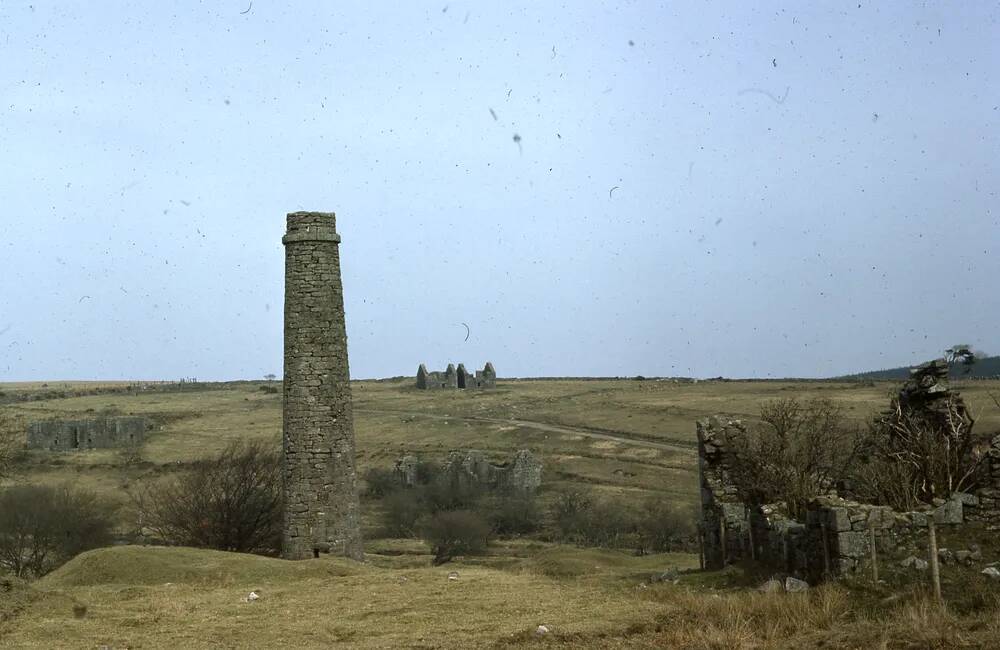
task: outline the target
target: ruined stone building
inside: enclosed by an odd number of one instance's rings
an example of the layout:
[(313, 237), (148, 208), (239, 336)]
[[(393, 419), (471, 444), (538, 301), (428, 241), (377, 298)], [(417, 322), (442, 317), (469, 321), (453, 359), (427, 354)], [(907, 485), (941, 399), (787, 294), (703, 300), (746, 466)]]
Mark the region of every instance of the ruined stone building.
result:
[(284, 457), (286, 504), (282, 552), (286, 560), (315, 557), (321, 550), (361, 560), (363, 556), (355, 462), (355, 446), (346, 331), (339, 257), (339, 241), (333, 213), (298, 212), (287, 214), (287, 232), (282, 241), (286, 252), (285, 281), (283, 448)]
[(419, 365), (416, 377), (416, 384), (418, 389), (487, 389), (496, 387), (496, 372), (491, 362), (487, 362), (483, 370), (472, 373), (466, 370), (464, 364), (460, 363), (456, 369), (453, 363), (449, 363), (445, 371), (428, 371), (424, 364)]
[(55, 451), (67, 451), (109, 448), (119, 448), (142, 444), (145, 439), (148, 423), (146, 417), (106, 417), (100, 418), (73, 420), (57, 420), (37, 421), (29, 424), (27, 434), (27, 448)]
[[(512, 459), (506, 462), (496, 463), (491, 462), (482, 451), (472, 450), (450, 452), (442, 468), (443, 474), (454, 481), (471, 483), (487, 489), (502, 492), (520, 492), (535, 493), (541, 485), (542, 462), (528, 450), (523, 449), (516, 452)], [(397, 460), (394, 469), (394, 473), (399, 483), (411, 487), (417, 485), (419, 460), (416, 456), (408, 455)]]
[[(746, 425), (738, 419), (717, 416), (697, 422), (700, 493), (699, 526), (706, 569), (717, 569), (739, 560), (752, 560), (814, 583), (829, 577), (855, 574), (869, 566), (873, 552), (884, 561), (895, 553), (907, 553), (926, 539), (928, 520), (960, 530), (962, 526), (973, 523), (1000, 528), (1000, 435), (995, 436), (984, 454), (986, 461), (981, 470), (981, 480), (967, 492), (955, 492), (910, 512), (899, 512), (887, 506), (860, 502), (847, 493), (830, 492), (810, 500), (805, 515), (796, 520), (783, 513), (781, 504), (746, 503), (741, 497), (734, 477), (742, 461), (734, 449), (739, 448), (738, 439), (749, 434)], [(946, 387), (947, 364), (932, 362), (914, 370), (912, 378), (900, 389), (899, 402), (905, 407), (934, 408), (934, 401), (958, 395)], [(957, 412), (965, 412), (962, 404)]]

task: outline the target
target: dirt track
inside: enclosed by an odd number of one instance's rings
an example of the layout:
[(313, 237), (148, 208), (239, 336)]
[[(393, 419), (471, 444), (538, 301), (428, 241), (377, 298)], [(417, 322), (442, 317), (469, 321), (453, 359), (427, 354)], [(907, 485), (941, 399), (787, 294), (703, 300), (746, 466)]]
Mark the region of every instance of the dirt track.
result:
[(473, 416), (441, 415), (409, 411), (359, 408), (354, 411), (360, 413), (389, 414), (411, 417), (441, 420), (454, 420), (506, 425), (568, 435), (577, 435), (596, 439), (612, 441), (628, 445), (692, 454), (696, 453), (695, 445), (652, 441), (629, 436), (623, 432), (612, 432), (587, 428), (564, 425), (559, 425), (527, 420), (494, 418)]

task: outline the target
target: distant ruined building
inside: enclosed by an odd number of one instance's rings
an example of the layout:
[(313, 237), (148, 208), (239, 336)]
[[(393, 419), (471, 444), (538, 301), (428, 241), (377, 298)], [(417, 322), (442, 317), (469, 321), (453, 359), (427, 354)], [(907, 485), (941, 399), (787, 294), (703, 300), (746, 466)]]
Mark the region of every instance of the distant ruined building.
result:
[(460, 363), (457, 368), (450, 362), (444, 372), (436, 371), (428, 371), (424, 363), (419, 365), (416, 377), (416, 385), (418, 389), (487, 389), (496, 387), (496, 372), (491, 362), (487, 362), (483, 370), (472, 373), (466, 370), (464, 364)]
[[(526, 449), (520, 449), (508, 460), (498, 463), (491, 462), (483, 451), (475, 450), (458, 450), (450, 452), (442, 468), (442, 473), (452, 485), (461, 484), (479, 486), (490, 490), (507, 493), (534, 493), (541, 487), (543, 466), (541, 460)], [(419, 470), (420, 461), (415, 455), (406, 455), (396, 461), (393, 472), (398, 484), (408, 487), (414, 487), (420, 483)]]
[(57, 420), (37, 421), (29, 424), (27, 434), (27, 447), (33, 449), (42, 449), (52, 451), (68, 451), (109, 448), (120, 448), (143, 444), (148, 426), (147, 419), (143, 417), (106, 417), (80, 420)]

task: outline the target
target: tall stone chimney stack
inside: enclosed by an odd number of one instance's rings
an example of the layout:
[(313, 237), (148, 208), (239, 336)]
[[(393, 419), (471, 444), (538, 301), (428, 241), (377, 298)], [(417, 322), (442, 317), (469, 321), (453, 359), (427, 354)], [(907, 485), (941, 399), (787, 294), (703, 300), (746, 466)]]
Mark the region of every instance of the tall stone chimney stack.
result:
[(286, 500), (282, 555), (287, 559), (311, 558), (322, 550), (359, 560), (363, 559), (356, 474), (354, 432), (342, 284), (339, 259), (340, 236), (336, 233), (334, 213), (298, 212), (287, 214), (287, 233), (282, 239), (286, 252), (285, 283), (283, 444)]

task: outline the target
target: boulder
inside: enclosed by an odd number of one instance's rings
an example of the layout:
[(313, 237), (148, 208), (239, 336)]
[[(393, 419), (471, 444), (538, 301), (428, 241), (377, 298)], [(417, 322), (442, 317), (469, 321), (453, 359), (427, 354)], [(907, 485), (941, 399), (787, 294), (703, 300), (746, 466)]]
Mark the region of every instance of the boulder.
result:
[(801, 592), (809, 589), (809, 584), (806, 582), (793, 577), (787, 577), (785, 581), (785, 591), (790, 593), (795, 592)]
[(940, 548), (938, 551), (938, 558), (941, 563), (947, 565), (955, 562), (956, 558), (955, 554), (947, 548)]
[(934, 510), (933, 515), (936, 524), (961, 524), (963, 521), (963, 504), (961, 500), (952, 499), (945, 502)]
[(995, 567), (987, 567), (980, 572), (990, 578), (995, 580), (1000, 579), (1000, 571)]

